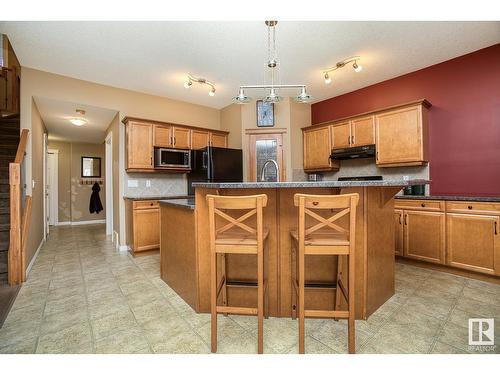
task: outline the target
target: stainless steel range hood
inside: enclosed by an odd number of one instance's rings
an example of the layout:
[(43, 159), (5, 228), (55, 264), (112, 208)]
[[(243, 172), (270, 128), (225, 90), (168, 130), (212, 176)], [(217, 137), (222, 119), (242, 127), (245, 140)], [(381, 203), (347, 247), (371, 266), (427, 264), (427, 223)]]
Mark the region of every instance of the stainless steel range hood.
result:
[(356, 147), (352, 147), (340, 149), (332, 149), (331, 156), (331, 160), (344, 160), (362, 158), (366, 158), (375, 157), (375, 144), (371, 145), (361, 146)]

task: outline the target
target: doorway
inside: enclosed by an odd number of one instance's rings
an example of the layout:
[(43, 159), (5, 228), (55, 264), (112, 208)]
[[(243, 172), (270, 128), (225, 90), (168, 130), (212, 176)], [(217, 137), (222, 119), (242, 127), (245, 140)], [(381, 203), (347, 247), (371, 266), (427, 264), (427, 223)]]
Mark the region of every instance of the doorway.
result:
[(49, 225), (58, 225), (58, 157), (59, 151), (52, 149), (48, 149), (47, 156), (47, 187), (46, 185), (47, 193), (46, 192), (48, 212), (47, 219), (48, 224), (47, 229), (47, 234), (49, 231)]
[(113, 165), (112, 132), (109, 132), (105, 140), (105, 181), (106, 217), (106, 235), (113, 235)]
[[(280, 181), (286, 181), (283, 141), (283, 133), (287, 130), (283, 129), (267, 129), (265, 130), (247, 130), (248, 144), (248, 167), (247, 171), (248, 181), (254, 182), (261, 181), (263, 176), (264, 181), (273, 182), (278, 181), (278, 176)], [(264, 175), (262, 174), (264, 166), (266, 166)]]

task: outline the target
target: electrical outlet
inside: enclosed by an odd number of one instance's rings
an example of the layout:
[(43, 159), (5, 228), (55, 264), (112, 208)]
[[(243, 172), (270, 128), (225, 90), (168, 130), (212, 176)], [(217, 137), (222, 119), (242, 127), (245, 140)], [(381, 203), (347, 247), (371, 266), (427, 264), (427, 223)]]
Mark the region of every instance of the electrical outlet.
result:
[(149, 187), (147, 188), (151, 187), (151, 180), (146, 180), (146, 187)]
[(138, 180), (128, 180), (128, 187), (133, 188), (137, 188), (138, 186)]

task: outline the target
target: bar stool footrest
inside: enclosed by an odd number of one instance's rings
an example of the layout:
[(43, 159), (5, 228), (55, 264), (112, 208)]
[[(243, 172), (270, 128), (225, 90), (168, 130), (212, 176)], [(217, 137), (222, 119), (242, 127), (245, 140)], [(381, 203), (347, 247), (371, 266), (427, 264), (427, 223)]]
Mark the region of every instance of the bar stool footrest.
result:
[(224, 306), (217, 306), (216, 309), (217, 313), (229, 314), (246, 315), (257, 315), (259, 309), (255, 308), (242, 307)]
[(329, 310), (305, 310), (305, 317), (318, 318), (338, 318), (345, 319), (349, 318), (349, 311), (343, 311), (339, 310), (335, 311)]

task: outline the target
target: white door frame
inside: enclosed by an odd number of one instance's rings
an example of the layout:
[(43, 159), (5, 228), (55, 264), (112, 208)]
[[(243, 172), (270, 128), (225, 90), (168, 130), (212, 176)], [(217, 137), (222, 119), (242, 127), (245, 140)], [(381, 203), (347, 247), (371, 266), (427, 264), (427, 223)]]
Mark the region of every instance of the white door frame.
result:
[[(48, 217), (49, 225), (58, 225), (58, 158), (59, 150), (53, 149), (48, 149), (48, 155), (54, 155), (52, 168), (50, 173), (47, 177), (50, 182), (50, 187), (49, 192), (50, 198), (49, 197), (50, 207), (48, 207), (49, 213)], [(50, 162), (50, 158), (48, 158), (47, 166)]]
[(113, 155), (112, 134), (111, 130), (105, 138), (105, 188), (106, 210), (106, 235), (113, 235)]
[(43, 213), (44, 235), (44, 240), (46, 240), (49, 233), (48, 216), (48, 201), (47, 178), (47, 170), (48, 144), (47, 133), (44, 133), (43, 136), (43, 192)]

